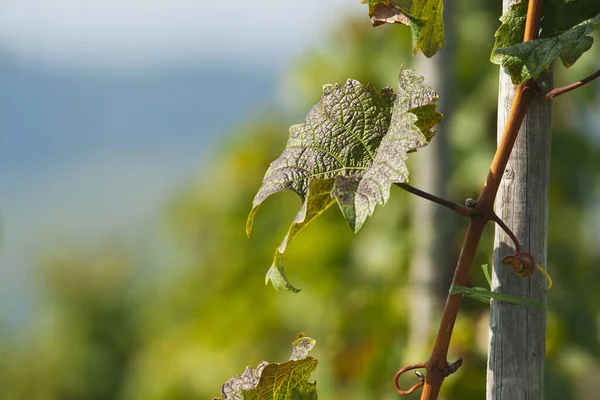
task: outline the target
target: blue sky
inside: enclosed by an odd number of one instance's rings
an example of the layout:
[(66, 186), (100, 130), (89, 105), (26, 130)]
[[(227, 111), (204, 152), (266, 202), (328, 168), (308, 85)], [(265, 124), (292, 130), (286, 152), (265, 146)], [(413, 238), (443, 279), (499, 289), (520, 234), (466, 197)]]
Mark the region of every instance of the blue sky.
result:
[[(335, 12), (367, 12), (358, 0), (307, 0), (285, 3), (279, 1), (127, 0), (3, 0), (0, 4), (0, 270), (0, 321), (26, 322), (30, 317), (35, 265), (40, 249), (92, 245), (108, 237), (139, 242), (171, 195), (193, 177), (219, 135), (274, 99), (279, 75), (302, 50), (318, 42)], [(222, 81), (225, 91), (235, 92), (236, 102), (228, 108), (233, 114), (222, 113), (224, 98), (215, 97)]]
[(269, 65), (273, 62), (279, 65), (322, 36), (324, 26), (335, 20), (336, 13), (365, 12), (366, 7), (357, 0), (306, 0), (291, 2), (268, 0), (247, 1), (239, 0), (220, 1), (192, 0), (90, 0), (84, 1), (62, 0), (4, 0), (0, 8), (0, 42), (4, 50), (20, 60), (71, 69), (98, 70), (150, 69), (191, 63), (234, 62), (241, 68)]

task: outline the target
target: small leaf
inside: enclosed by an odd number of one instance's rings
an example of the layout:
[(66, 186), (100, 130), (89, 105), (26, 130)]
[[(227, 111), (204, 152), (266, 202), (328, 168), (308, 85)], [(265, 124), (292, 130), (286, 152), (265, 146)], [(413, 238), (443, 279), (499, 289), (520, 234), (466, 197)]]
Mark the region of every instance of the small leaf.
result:
[(501, 64), (509, 70), (513, 83), (520, 83), (530, 79), (537, 78), (544, 70), (548, 69), (556, 58), (560, 58), (565, 68), (573, 65), (581, 56), (585, 52), (590, 49), (594, 39), (587, 35), (597, 28), (600, 24), (600, 13), (595, 18), (585, 21), (560, 35), (545, 39), (539, 39), (496, 50), (496, 54), (501, 58)]
[(371, 21), (374, 26), (385, 24), (394, 24), (396, 23), (405, 25), (410, 26), (410, 18), (394, 5), (387, 2), (378, 2), (371, 1), (369, 14), (371, 17)]
[(288, 361), (280, 364), (275, 363), (261, 362), (255, 371), (248, 366), (244, 373), (236, 376), (227, 381), (222, 387), (222, 397), (218, 400), (317, 400), (316, 382), (309, 382), (308, 380), (311, 374), (316, 368), (318, 361), (308, 355), (317, 342), (301, 333), (296, 338), (293, 344), (292, 355)]
[(405, 163), (408, 153), (426, 145), (435, 133), (434, 126), (441, 121), (442, 115), (436, 112), (437, 94), (423, 84), (423, 78), (414, 76), (411, 70), (400, 72), (398, 95), (388, 88), (378, 91), (371, 86), (349, 79), (345, 85), (325, 85), (321, 100), (309, 111), (304, 124), (292, 126), (288, 142), (281, 156), (271, 164), (265, 175), (262, 185), (254, 199), (253, 206), (248, 218), (247, 229), (248, 234), (259, 206), (271, 194), (288, 189), (298, 194), (303, 200), (302, 206), (283, 241), (275, 252), (274, 260), (265, 280), (272, 283), (276, 289), (298, 290), (289, 283), (284, 272), (284, 255), (288, 245), (298, 232), (320, 215), (336, 201), (352, 230), (358, 232), (368, 217), (372, 215), (377, 204), (385, 204), (389, 197), (390, 185), (408, 181), (408, 172)]
[(406, 25), (410, 25), (413, 37), (413, 56), (420, 49), (426, 57), (431, 57), (437, 53), (444, 44), (444, 25), (442, 16), (443, 8), (442, 0), (361, 0), (361, 3), (369, 4), (369, 15), (374, 26), (389, 23), (398, 23)]
[(269, 363), (265, 361), (262, 361), (255, 370), (248, 366), (246, 368), (243, 374), (238, 375), (230, 379), (223, 385), (221, 391), (223, 397), (214, 399), (215, 400), (244, 400), (243, 390), (249, 390), (256, 387), (260, 381), (260, 377), (264, 369)]
[(543, 5), (543, 18), (541, 22), (541, 30), (539, 39), (523, 43), (524, 31), (528, 4), (527, 0), (512, 5), (509, 9), (500, 19), (503, 23), (494, 35), (496, 39), (492, 50), (491, 61), (509, 69), (513, 83), (517, 84), (538, 77), (540, 73), (547, 69), (556, 58), (560, 58), (565, 67), (569, 67), (586, 51), (592, 46), (593, 39), (587, 35), (597, 28), (600, 11), (600, 2), (596, 0), (587, 0), (575, 1), (567, 0), (545, 1)]

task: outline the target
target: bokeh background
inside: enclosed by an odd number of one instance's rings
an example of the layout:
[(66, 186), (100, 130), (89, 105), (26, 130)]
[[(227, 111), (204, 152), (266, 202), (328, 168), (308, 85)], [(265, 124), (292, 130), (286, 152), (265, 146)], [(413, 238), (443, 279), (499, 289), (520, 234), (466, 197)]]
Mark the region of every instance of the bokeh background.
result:
[[(320, 360), (314, 376), (322, 399), (396, 399), (391, 379), (400, 366), (426, 359), (466, 224), (447, 211), (431, 211), (399, 189), (355, 237), (334, 208), (299, 235), (287, 252), (288, 277), (302, 290), (299, 294), (279, 293), (263, 284), (272, 256), (301, 203), (293, 193), (277, 194), (261, 207), (251, 239), (244, 237), (245, 219), (266, 168), (284, 147), (289, 125), (299, 122), (320, 94), (321, 84), (353, 78), (379, 86), (393, 86), (401, 65), (418, 67), (441, 94), (445, 119), (432, 148), (424, 148), (412, 157), (413, 183), (458, 200), (477, 195), (494, 151), (498, 68), (488, 61), (501, 10), (500, 1), (446, 1), (449, 46), (431, 60), (411, 56), (409, 29), (398, 26), (370, 27), (365, 4), (340, 0), (306, 0), (299, 2), (116, 0), (77, 2), (65, 0), (2, 0), (0, 8), (0, 396), (4, 400), (180, 400), (213, 398), (227, 379), (262, 360), (286, 361), (294, 337), (301, 330), (318, 341), (312, 354)], [(556, 286), (549, 292), (546, 399), (590, 399), (600, 393), (600, 293), (600, 86), (598, 82), (555, 100), (548, 266)], [(464, 356), (465, 366), (444, 383), (444, 399), (484, 399), (487, 337), (487, 306), (466, 299), (453, 336), (451, 357)], [(571, 69), (556, 68), (555, 83), (563, 86), (598, 69), (600, 52), (598, 44)], [(476, 260), (481, 265), (491, 261), (493, 229), (489, 228)], [(480, 269), (473, 268), (471, 285), (486, 285)]]

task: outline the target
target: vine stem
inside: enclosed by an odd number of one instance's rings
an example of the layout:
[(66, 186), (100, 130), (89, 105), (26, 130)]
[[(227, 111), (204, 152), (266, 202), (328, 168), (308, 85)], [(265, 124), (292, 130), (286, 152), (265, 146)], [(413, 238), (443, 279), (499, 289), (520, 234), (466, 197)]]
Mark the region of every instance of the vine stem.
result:
[(517, 253), (521, 252), (521, 246), (519, 241), (517, 237), (512, 231), (497, 214), (494, 213), (492, 221), (493, 221), (510, 237), (513, 242), (515, 246), (515, 252)]
[(584, 85), (594, 80), (595, 79), (600, 77), (600, 68), (599, 70), (587, 77), (579, 81), (566, 86), (554, 89), (546, 93), (541, 99), (548, 100), (561, 95), (567, 93)]
[(395, 185), (409, 192), (425, 199), (433, 202), (448, 208), (456, 212), (461, 215), (465, 216), (469, 216), (473, 214), (473, 209), (462, 205), (439, 197), (427, 192), (423, 191), (412, 186), (406, 183), (395, 183)]
[[(472, 263), (486, 223), (494, 218), (493, 206), (504, 171), (506, 167), (528, 107), (534, 98), (533, 91), (530, 87), (533, 83), (528, 81), (517, 86), (503, 134), (495, 154), (484, 186), (474, 208), (476, 212), (470, 215), (470, 221), (459, 257), (452, 283), (455, 286), (466, 286), (470, 269)], [(436, 400), (439, 394), (443, 382), (446, 376), (445, 371), (448, 366), (447, 355), (454, 326), (463, 296), (459, 294), (449, 294), (444, 309), (440, 326), (430, 359), (426, 364), (427, 372), (420, 400)], [(529, 0), (524, 37), (524, 42), (536, 39), (538, 34), (542, 7), (542, 0)]]

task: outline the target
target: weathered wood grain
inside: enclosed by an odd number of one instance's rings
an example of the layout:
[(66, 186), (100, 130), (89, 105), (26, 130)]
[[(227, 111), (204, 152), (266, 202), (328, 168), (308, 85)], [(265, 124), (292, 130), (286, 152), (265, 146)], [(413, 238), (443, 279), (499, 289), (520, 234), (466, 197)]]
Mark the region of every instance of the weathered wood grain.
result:
[[(503, 178), (496, 201), (496, 212), (518, 238), (524, 251), (530, 252), (540, 266), (546, 267), (548, 203), (552, 108), (552, 101), (534, 101), (528, 111)], [(487, 380), (487, 400), (543, 400), (546, 321), (546, 310), (500, 302), (492, 300), (489, 329), (489, 350)], [(496, 227), (494, 251), (492, 286), (494, 291), (536, 299), (546, 302), (547, 280), (539, 271), (526, 278), (518, 277), (511, 268), (500, 264), (500, 259), (516, 250), (510, 239), (500, 228)], [(498, 132), (502, 132), (515, 90), (507, 73), (501, 69), (498, 117)], [(549, 89), (552, 83), (552, 76), (550, 72), (542, 78)], [(504, 11), (515, 1), (503, 0)]]

